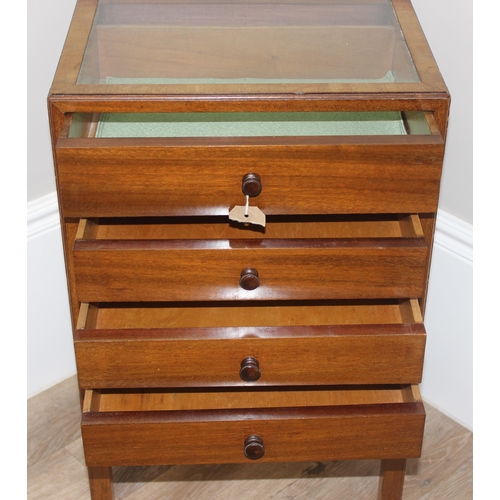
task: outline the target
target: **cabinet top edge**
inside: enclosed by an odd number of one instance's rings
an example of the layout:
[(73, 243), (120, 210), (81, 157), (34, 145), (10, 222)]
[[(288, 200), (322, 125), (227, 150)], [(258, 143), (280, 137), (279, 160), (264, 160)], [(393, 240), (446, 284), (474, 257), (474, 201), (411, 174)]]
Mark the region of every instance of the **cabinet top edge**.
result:
[[(448, 93), (447, 88), (420, 25), (410, 0), (293, 0), (253, 0), (249, 2), (271, 10), (281, 3), (292, 4), (303, 9), (292, 15), (280, 8), (279, 12), (270, 12), (269, 26), (260, 26), (261, 17), (254, 21), (250, 11), (241, 13), (251, 17), (242, 25), (238, 16), (236, 25), (224, 26), (227, 9), (215, 13), (205, 7), (222, 3), (209, 0), (155, 0), (143, 3), (139, 0), (78, 0), (49, 96), (88, 96), (94, 98), (105, 96), (125, 99), (151, 97), (187, 96), (196, 98), (281, 95), (307, 98), (311, 95), (343, 95), (364, 96), (374, 94), (398, 95), (402, 93)], [(185, 67), (174, 68), (172, 74), (150, 74), (152, 70), (133, 66), (138, 56), (128, 57), (127, 53), (135, 48), (134, 44), (123, 53), (128, 37), (116, 34), (125, 29), (143, 29), (146, 33), (139, 38), (145, 42), (139, 54), (149, 53), (160, 43), (155, 37), (150, 48), (144, 40), (161, 29), (174, 30), (178, 29), (205, 30), (218, 33), (228, 30), (237, 34), (242, 30), (266, 31), (303, 29), (294, 25), (303, 18), (303, 27), (308, 33), (304, 41), (307, 51), (301, 55), (300, 45), (282, 54), (256, 53), (252, 67), (258, 68), (265, 62), (270, 67), (259, 72), (239, 75), (241, 60), (236, 57), (245, 45), (244, 40), (232, 49), (217, 45), (213, 58), (200, 73), (190, 74), (206, 60), (190, 59)], [(305, 41), (320, 30), (319, 40), (324, 40), (324, 29), (337, 29), (337, 23), (342, 34), (337, 34), (326, 47), (353, 46), (335, 54), (336, 64), (323, 65), (321, 51), (326, 44)], [(171, 39), (161, 41), (162, 52), (153, 67), (163, 67), (167, 61), (175, 63), (180, 48), (175, 47), (177, 34)], [(174, 12), (174, 21), (162, 13), (160, 28), (147, 8), (180, 5), (182, 12)], [(357, 9), (355, 13), (320, 12), (311, 15), (310, 10), (322, 5), (345, 9)], [(378, 59), (376, 45), (381, 42), (380, 65), (373, 75), (359, 69), (370, 66), (372, 58)], [(408, 67), (393, 74), (390, 66), (403, 57), (408, 59)], [(111, 44), (108, 52), (89, 53), (98, 42)], [(211, 73), (226, 59), (232, 63), (219, 74)], [(343, 33), (343, 29), (363, 31), (352, 39)], [(247, 2), (222, 0), (239, 8), (247, 7)], [(330, 75), (329, 70), (342, 66), (341, 75)], [(379, 6), (390, 6), (383, 15), (374, 11)], [(381, 32), (382, 42), (376, 37), (372, 40), (373, 30)], [(275, 48), (278, 52), (285, 41), (279, 39)], [(357, 65), (350, 62), (355, 54), (360, 59)], [(389, 47), (396, 37), (401, 46)], [(363, 56), (369, 50), (375, 50), (371, 57)], [(390, 71), (382, 78), (382, 67)], [(291, 15), (292, 19), (282, 26), (286, 17)], [(130, 19), (136, 20), (137, 28), (130, 24)], [(99, 71), (99, 75), (90, 75), (89, 71)], [(258, 40), (260, 36), (253, 35), (250, 41)], [(204, 7), (198, 12), (194, 4)], [(276, 63), (280, 69), (274, 76)], [(205, 42), (212, 43), (211, 34)], [(132, 13), (127, 13), (131, 6), (135, 8)], [(228, 70), (236, 64), (236, 70)], [(129, 7), (121, 9), (118, 4)], [(200, 47), (206, 45), (198, 40)], [(389, 30), (393, 35), (384, 35)]]

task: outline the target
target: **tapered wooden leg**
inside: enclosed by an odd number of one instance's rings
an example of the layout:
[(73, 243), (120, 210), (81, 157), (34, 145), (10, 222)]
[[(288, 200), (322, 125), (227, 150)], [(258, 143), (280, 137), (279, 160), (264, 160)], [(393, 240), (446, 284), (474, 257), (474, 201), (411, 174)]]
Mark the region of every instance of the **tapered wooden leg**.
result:
[(90, 486), (91, 498), (93, 500), (113, 500), (112, 473), (112, 467), (88, 467), (89, 482)]
[(396, 459), (392, 460), (382, 460), (381, 467), (378, 500), (402, 500), (404, 482), (406, 465), (406, 459)]

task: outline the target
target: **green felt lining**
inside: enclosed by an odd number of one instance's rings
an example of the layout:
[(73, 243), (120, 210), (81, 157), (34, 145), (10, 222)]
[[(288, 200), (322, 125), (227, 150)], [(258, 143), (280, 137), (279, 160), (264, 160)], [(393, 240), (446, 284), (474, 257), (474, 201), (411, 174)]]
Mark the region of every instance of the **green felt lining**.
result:
[(97, 129), (96, 137), (106, 138), (115, 137), (244, 137), (269, 136), (333, 136), (356, 135), (405, 135), (406, 131), (400, 112), (316, 112), (274, 113), (255, 112), (241, 113), (103, 113)]
[(203, 85), (207, 84), (211, 85), (222, 84), (304, 84), (327, 83), (333, 84), (350, 83), (390, 83), (396, 81), (393, 74), (390, 70), (382, 78), (374, 79), (308, 79), (250, 78), (235, 78), (231, 79), (215, 78), (132, 78), (114, 77), (110, 76), (106, 77), (106, 84), (152, 84), (191, 85), (196, 84)]

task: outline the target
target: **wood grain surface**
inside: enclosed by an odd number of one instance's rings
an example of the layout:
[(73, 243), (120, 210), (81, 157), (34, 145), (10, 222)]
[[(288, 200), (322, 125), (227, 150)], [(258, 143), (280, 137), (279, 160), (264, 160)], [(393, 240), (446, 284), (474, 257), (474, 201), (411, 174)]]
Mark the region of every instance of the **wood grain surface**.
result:
[[(234, 303), (230, 302), (218, 302), (154, 303), (82, 304), (77, 329), (82, 330), (172, 329), (190, 329), (190, 339), (211, 337), (198, 333), (204, 328), (217, 328), (305, 326), (358, 325), (394, 325), (423, 323), (417, 300), (392, 300), (314, 301), (275, 301)], [(306, 328), (301, 336), (308, 336)], [(274, 336), (279, 337), (279, 331), (275, 331)], [(234, 335), (227, 334), (227, 338), (234, 338)], [(86, 338), (93, 338), (89, 332)]]
[[(190, 333), (177, 330), (131, 330), (127, 332), (99, 330), (91, 332), (78, 332), (74, 338), (80, 385), (85, 388), (116, 387), (212, 386), (246, 386), (326, 384), (417, 383), (421, 381), (425, 340), (425, 331), (422, 325), (409, 327), (363, 325), (363, 327), (287, 327), (283, 327), (276, 337), (272, 328), (205, 329), (194, 334), (206, 334), (207, 338), (190, 339)], [(260, 365), (261, 377), (253, 383), (244, 382), (239, 376), (240, 362), (248, 356), (256, 357)]]
[[(221, 465), (130, 467), (113, 467), (115, 494), (117, 498), (131, 500), (197, 500), (201, 498), (212, 500), (272, 500), (343, 500), (350, 498), (376, 499), (380, 460), (357, 461), (262, 463)], [(80, 410), (77, 381), (75, 376), (28, 400), (28, 500), (81, 500), (90, 498), (88, 479), (80, 433)], [(408, 459), (404, 488), (404, 500), (472, 500), (472, 433), (425, 402), (427, 417), (421, 459)]]
[[(424, 289), (424, 278), (428, 250), (423, 238), (383, 239), (360, 240), (176, 240), (76, 240), (73, 254), (78, 300), (88, 302), (198, 300), (286, 300), (356, 298), (397, 298), (420, 297)], [(254, 290), (246, 290), (239, 286), (240, 272), (247, 267), (257, 268), (261, 285)]]
[[(406, 42), (420, 78), (420, 82), (408, 83), (372, 84), (347, 83), (333, 84), (311, 84), (253, 85), (246, 89), (240, 85), (207, 85), (203, 86), (169, 85), (120, 85), (116, 86), (101, 84), (81, 85), (75, 84), (81, 66), (91, 24), (97, 4), (97, 0), (80, 0), (77, 5), (77, 13), (74, 17), (57, 72), (51, 90), (52, 94), (72, 95), (85, 94), (111, 94), (138, 95), (202, 93), (210, 95), (243, 93), (307, 93), (330, 92), (344, 93), (349, 92), (364, 92), (368, 93), (383, 92), (446, 92), (446, 88), (411, 4), (408, 0), (394, 0), (394, 5), (397, 18), (404, 33)], [(321, 45), (312, 50), (313, 53), (322, 53)], [(89, 50), (89, 59), (93, 53)], [(403, 54), (395, 55), (400, 58)]]
[(273, 137), (267, 145), (254, 140), (220, 139), (60, 139), (56, 148), (62, 209), (66, 217), (193, 215), (227, 215), (231, 206), (245, 203), (241, 190), (241, 178), (250, 171), (261, 175), (263, 192), (252, 202), (267, 214), (423, 213), (436, 211), (444, 147), (440, 136), (430, 136), (316, 138), (287, 138), (280, 146)]
[[(375, 498), (377, 474), (381, 471), (380, 500), (400, 500), (403, 483), (413, 486), (404, 499), (471, 498), (470, 435), (442, 419), (437, 424), (427, 462), (408, 459), (406, 480), (403, 472), (406, 459), (420, 454), (425, 416), (417, 389), (405, 388), (384, 400), (372, 385), (369, 392), (319, 388), (304, 401), (299, 388), (275, 388), (254, 400), (235, 386), (262, 384), (261, 392), (272, 384), (311, 384), (420, 380), (425, 336), (422, 323), (450, 98), (409, 0), (394, 0), (394, 15), (400, 24), (421, 81), (384, 84), (330, 83), (222, 85), (103, 85), (100, 79), (127, 66), (117, 52), (133, 55), (146, 43), (137, 13), (128, 13), (128, 27), (113, 26), (116, 0), (105, 0), (108, 21), (83, 55), (98, 1), (79, 0), (48, 100), (72, 312), (74, 326), (81, 301), (189, 301), (185, 307), (117, 304), (107, 308), (84, 304), (75, 335), (81, 386), (90, 388), (83, 403), (83, 432), (89, 476), (84, 473), (85, 460), (63, 409), (67, 398), (55, 395), (49, 404), (38, 396), (30, 406), (32, 415), (50, 415), (50, 420), (31, 427), (29, 498), (80, 499), (92, 494), (93, 500), (111, 500), (114, 490), (119, 498), (165, 499), (164, 478), (177, 478), (167, 491), (168, 498), (283, 498)], [(146, 56), (134, 58), (134, 72), (144, 76), (171, 76), (158, 62), (169, 51), (186, 54), (169, 67), (179, 76), (203, 77), (208, 54), (214, 75), (226, 77), (247, 67), (278, 77), (329, 77), (327, 59), (336, 58), (335, 72), (342, 77), (350, 60), (338, 48), (332, 23), (342, 22), (343, 38), (355, 48), (366, 42), (367, 30), (356, 6), (347, 9), (337, 0), (335, 20), (324, 15), (325, 0), (313, 1), (301, 26), (268, 29), (266, 22), (287, 22), (271, 8), (267, 17), (252, 14), (254, 27), (214, 29), (209, 22), (199, 29), (186, 27), (185, 18), (193, 16), (190, 0), (182, 5), (187, 13), (169, 17), (172, 29), (157, 26), (148, 30), (154, 40)], [(246, 111), (425, 111), (431, 134), (422, 136), (421, 121), (409, 120), (410, 135), (404, 137), (161, 139), (93, 139), (94, 127), (99, 112)], [(265, 237), (255, 234), (246, 239), (229, 227), (222, 236), (194, 238), (194, 225), (171, 225), (180, 232), (175, 238), (142, 221), (125, 229), (91, 223), (76, 228), (81, 217), (227, 216), (230, 206), (244, 204), (240, 179), (249, 172), (260, 174), (264, 190), (253, 202), (269, 216), (289, 214), (404, 214), (392, 220), (343, 228), (333, 221), (331, 238), (282, 225)], [(381, 0), (361, 0), (377, 18), (362, 71), (375, 77), (396, 65), (403, 69), (396, 78), (411, 79), (406, 48), (396, 40)], [(255, 469), (245, 465), (170, 467), (164, 463), (244, 462), (242, 447), (249, 434), (262, 436), (266, 452)], [(321, 299), (412, 298), (412, 302), (378, 304), (376, 313), (368, 313), (371, 304), (354, 304), (358, 312), (330, 314)], [(254, 383), (239, 381), (240, 361), (249, 356), (259, 361), (260, 378)], [(239, 272), (246, 267), (258, 268), (261, 286), (250, 292), (238, 287)], [(167, 392), (150, 388), (160, 383), (206, 386), (202, 393), (184, 388)], [(246, 44), (249, 57), (232, 56), (234, 46), (227, 41), (256, 39), (257, 45)], [(293, 300), (292, 325), (282, 321), (283, 311), (266, 323), (286, 300)], [(73, 112), (87, 111), (76, 137), (68, 137)], [(283, 49), (271, 54), (269, 48), (275, 40), (285, 41), (297, 58), (289, 62)], [(170, 35), (188, 36), (203, 46), (203, 51), (193, 52)], [(381, 469), (372, 460), (338, 465), (337, 459), (383, 458)], [(154, 464), (152, 468), (116, 468), (113, 488), (111, 466), (120, 463), (134, 465)], [(218, 301), (236, 299), (252, 305), (239, 311)], [(98, 84), (75, 84), (80, 68)], [(142, 11), (142, 21), (151, 22), (152, 5)], [(44, 433), (47, 426), (60, 432), (53, 440)], [(127, 391), (97, 390), (116, 383)], [(216, 8), (230, 18), (236, 14), (221, 4)], [(230, 384), (215, 398), (212, 386)], [(317, 40), (321, 49), (308, 51), (308, 43)], [(287, 16), (302, 6), (293, 0)], [(306, 314), (303, 299), (315, 300)], [(238, 490), (241, 478), (255, 477)], [(299, 465), (271, 463), (297, 459)], [(320, 17), (326, 26), (310, 29)], [(164, 9), (170, 9), (171, 0), (161, 0)], [(452, 448), (463, 454), (452, 461)], [(425, 468), (425, 479), (419, 478), (421, 463)], [(216, 235), (216, 223), (205, 231)], [(211, 302), (200, 309), (198, 299)], [(310, 476), (320, 479), (311, 488)]]
[[(98, 307), (82, 304), (79, 323), (75, 335), (75, 350), (81, 388), (126, 387), (283, 385), (397, 383), (418, 383), (421, 379), (426, 336), (417, 302), (398, 304), (380, 304), (375, 302), (368, 305), (341, 303), (334, 305), (261, 305), (238, 307), (227, 305), (180, 307), (140, 306)], [(249, 384), (239, 377), (240, 362), (248, 356), (254, 356), (260, 363), (261, 376), (257, 382)]]
[[(271, 26), (256, 26), (249, 24), (242, 26), (175, 26), (139, 25), (135, 22), (126, 26), (114, 25), (101, 25), (96, 31), (99, 67), (100, 73), (91, 75), (97, 84), (108, 76), (146, 78), (201, 78), (236, 79), (241, 78), (286, 79), (382, 79), (392, 68), (394, 50), (397, 32), (393, 26), (329, 26), (325, 25), (309, 26)], [(360, 59), (353, 65), (353, 58)]]
[(82, 417), (82, 435), (85, 451), (86, 462), (88, 466), (183, 464), (190, 463), (244, 463), (248, 460), (243, 453), (243, 442), (248, 435), (257, 434), (267, 443), (266, 452), (261, 461), (293, 461), (420, 457), (425, 417), (422, 403), (397, 403), (393, 404), (348, 406), (300, 409), (289, 408), (285, 411), (268, 409), (197, 411), (84, 413)]
[(113, 500), (112, 471), (112, 467), (88, 467), (89, 482), (92, 500)]
[(388, 460), (382, 460), (381, 467), (381, 479), (379, 485), (379, 500), (398, 500), (402, 498), (407, 459), (400, 459), (398, 460), (390, 459)]
[(299, 215), (267, 216), (265, 227), (249, 224), (244, 224), (229, 220), (227, 216), (177, 217), (146, 217), (81, 219), (80, 223), (84, 225), (79, 232), (77, 239), (117, 240), (182, 239), (264, 239), (368, 238), (415, 237), (423, 236), (419, 215), (408, 216), (395, 214), (330, 215)]

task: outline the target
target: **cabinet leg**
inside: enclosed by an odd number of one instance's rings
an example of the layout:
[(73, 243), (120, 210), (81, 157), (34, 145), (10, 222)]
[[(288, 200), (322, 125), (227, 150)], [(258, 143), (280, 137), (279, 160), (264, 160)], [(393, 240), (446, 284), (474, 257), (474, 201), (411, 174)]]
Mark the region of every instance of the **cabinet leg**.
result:
[(88, 467), (89, 482), (90, 486), (91, 498), (93, 500), (113, 500), (112, 471), (112, 467)]
[(381, 467), (378, 500), (402, 500), (404, 482), (406, 465), (406, 459), (387, 459), (381, 461)]

